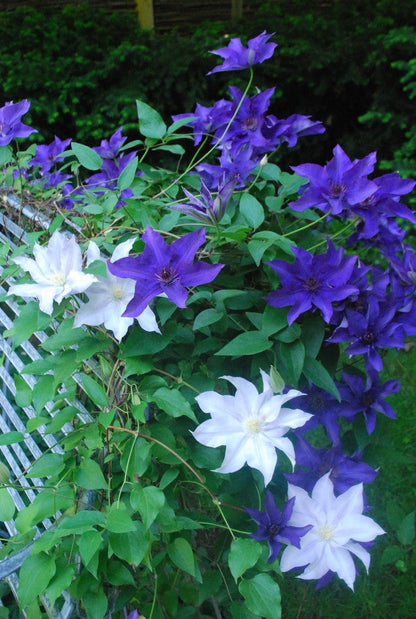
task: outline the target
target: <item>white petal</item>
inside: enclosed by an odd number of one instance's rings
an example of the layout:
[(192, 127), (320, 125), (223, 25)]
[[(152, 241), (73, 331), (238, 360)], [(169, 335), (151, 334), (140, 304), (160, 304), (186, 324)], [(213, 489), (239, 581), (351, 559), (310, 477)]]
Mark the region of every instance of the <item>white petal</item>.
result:
[(269, 484), (273, 476), (277, 462), (277, 457), (275, 448), (269, 444), (261, 440), (261, 436), (255, 434), (246, 444), (245, 448), (247, 464), (251, 467), (257, 469), (263, 474), (265, 487)]
[(234, 411), (234, 396), (224, 396), (212, 391), (207, 392), (204, 392), (195, 397), (196, 401), (203, 412), (207, 413), (224, 415), (225, 412), (238, 418)]
[(370, 564), (370, 553), (361, 546), (360, 544), (352, 542), (348, 542), (344, 547), (350, 552), (357, 556), (363, 563), (365, 567), (367, 572), (368, 572)]
[(355, 565), (350, 553), (345, 548), (333, 546), (332, 544), (325, 544), (325, 551), (323, 559), (328, 567), (328, 569), (338, 574), (339, 577), (344, 580), (349, 587), (353, 590), (354, 588), (354, 583), (356, 575), (356, 570)]
[(239, 435), (238, 437), (234, 436), (232, 441), (227, 442), (224, 460), (221, 466), (213, 472), (228, 473), (235, 472), (243, 467), (246, 462), (245, 447), (248, 439), (247, 435)]
[(89, 245), (88, 246), (86, 254), (87, 256), (87, 265), (89, 265), (93, 262), (97, 260), (102, 260), (102, 258), (100, 254), (100, 251), (97, 245), (94, 241), (90, 241)]
[(161, 333), (157, 323), (156, 318), (154, 313), (148, 305), (143, 312), (137, 317), (139, 324), (143, 330), (150, 332), (154, 332)]
[(216, 420), (210, 419), (205, 421), (196, 428), (192, 433), (195, 439), (199, 442), (207, 446), (216, 447), (227, 444), (231, 445), (235, 442), (239, 442), (244, 435), (235, 424), (231, 417), (225, 417), (220, 425)]
[(335, 537), (338, 543), (344, 544), (351, 540), (359, 542), (367, 542), (372, 541), (376, 537), (385, 533), (385, 532), (375, 521), (368, 517), (363, 515), (352, 514), (344, 516), (344, 517), (335, 531)]
[(329, 476), (331, 472), (328, 472), (317, 481), (313, 489), (312, 494), (312, 499), (328, 514), (334, 507), (336, 503), (336, 499), (334, 493), (333, 484)]
[(110, 260), (111, 262), (115, 262), (115, 261), (128, 256), (131, 249), (137, 237), (134, 237), (130, 239), (117, 245), (113, 252), (112, 256)]

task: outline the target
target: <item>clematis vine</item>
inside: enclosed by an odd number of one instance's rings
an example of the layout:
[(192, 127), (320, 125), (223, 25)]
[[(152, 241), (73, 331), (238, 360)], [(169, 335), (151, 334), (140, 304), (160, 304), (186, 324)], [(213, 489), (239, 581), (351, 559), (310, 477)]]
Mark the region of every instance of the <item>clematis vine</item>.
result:
[[(134, 296), (135, 286), (135, 280), (117, 277), (107, 270), (107, 277), (97, 276), (97, 281), (90, 286), (87, 292), (88, 302), (82, 305), (75, 316), (74, 327), (82, 325), (96, 326), (103, 324), (105, 328), (112, 331), (115, 337), (119, 341), (123, 338), (129, 327), (135, 322), (133, 318), (124, 317), (123, 314), (128, 304)], [(160, 332), (153, 312), (148, 305), (136, 319), (145, 331)], [(134, 237), (118, 245), (114, 251), (110, 261), (114, 261), (128, 256), (135, 240)], [(94, 242), (90, 242), (87, 252), (87, 265), (99, 259), (104, 261), (97, 246)]]
[(154, 297), (164, 293), (174, 303), (179, 307), (185, 307), (188, 293), (186, 288), (211, 282), (218, 274), (224, 265), (220, 264), (209, 264), (201, 261), (194, 264), (193, 260), (196, 252), (205, 240), (205, 228), (187, 234), (170, 244), (166, 243), (161, 235), (150, 227), (147, 227), (142, 237), (146, 245), (144, 251), (139, 256), (122, 258), (113, 262), (106, 263), (110, 272), (119, 277), (132, 279), (136, 282), (134, 297), (128, 304), (123, 316), (136, 317), (140, 315)]
[(82, 257), (81, 250), (73, 235), (67, 235), (55, 230), (50, 239), (48, 245), (44, 247), (36, 243), (33, 250), (34, 259), (20, 256), (14, 258), (14, 262), (20, 266), (23, 270), (28, 271), (35, 283), (11, 285), (7, 295), (16, 295), (25, 298), (38, 298), (41, 311), (51, 315), (53, 310), (53, 301), (61, 302), (65, 298), (73, 294), (85, 292), (97, 279), (94, 275), (82, 273)]
[(216, 472), (231, 473), (241, 469), (245, 463), (263, 473), (265, 486), (270, 483), (277, 464), (276, 448), (283, 452), (294, 467), (295, 461), (295, 453), (291, 440), (285, 436), (291, 429), (301, 427), (312, 415), (299, 409), (291, 409), (284, 406), (287, 402), (302, 394), (293, 388), (284, 394), (275, 395), (271, 387), (270, 378), (265, 372), (261, 371), (263, 382), (263, 391), (259, 394), (255, 385), (242, 377), (222, 376), (236, 388), (235, 396), (223, 395), (213, 391), (202, 393), (195, 398), (202, 411), (211, 415), (211, 419), (205, 421), (192, 432), (195, 439), (202, 444), (211, 447), (226, 446), (225, 458), (221, 466)]
[(335, 496), (330, 474), (326, 473), (315, 485), (311, 496), (302, 488), (289, 484), (288, 496), (295, 499), (294, 508), (288, 525), (300, 527), (312, 525), (311, 529), (302, 537), (299, 548), (293, 545), (286, 547), (282, 555), (280, 566), (283, 572), (298, 568), (306, 568), (298, 577), (306, 580), (327, 578), (332, 573), (336, 573), (353, 590), (356, 573), (356, 568), (353, 560), (354, 556), (359, 558), (368, 570), (370, 562), (370, 555), (363, 545), (374, 540), (378, 536), (386, 532), (369, 517), (363, 515), (364, 503), (362, 482), (353, 486), (339, 496)]

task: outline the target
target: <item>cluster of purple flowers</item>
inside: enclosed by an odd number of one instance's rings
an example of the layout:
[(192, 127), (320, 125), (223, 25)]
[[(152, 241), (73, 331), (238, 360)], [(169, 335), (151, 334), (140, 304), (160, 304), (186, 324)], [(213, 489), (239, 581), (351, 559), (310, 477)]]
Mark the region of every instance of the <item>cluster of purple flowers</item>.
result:
[[(275, 88), (269, 88), (250, 97), (235, 86), (229, 86), (230, 100), (221, 99), (209, 108), (197, 103), (193, 117), (187, 124), (193, 129), (196, 146), (205, 138), (210, 139), (213, 146), (220, 151), (217, 164), (201, 163), (196, 167), (204, 182), (210, 190), (216, 190), (220, 179), (225, 175), (227, 180), (234, 180), (236, 187), (244, 187), (248, 178), (266, 153), (274, 152), (278, 146), (285, 142), (291, 147), (296, 144), (299, 137), (322, 133), (326, 130), (320, 121), (312, 121), (309, 116), (295, 114), (285, 119), (279, 119), (268, 111)], [(260, 63), (273, 55), (276, 45), (267, 41), (273, 35), (264, 33), (249, 41), (245, 48), (239, 39), (232, 39), (228, 46), (214, 52), (224, 59), (223, 64), (213, 69), (209, 74), (225, 71), (241, 70), (251, 68), (253, 64)], [(174, 121), (190, 117), (190, 113), (173, 116)]]

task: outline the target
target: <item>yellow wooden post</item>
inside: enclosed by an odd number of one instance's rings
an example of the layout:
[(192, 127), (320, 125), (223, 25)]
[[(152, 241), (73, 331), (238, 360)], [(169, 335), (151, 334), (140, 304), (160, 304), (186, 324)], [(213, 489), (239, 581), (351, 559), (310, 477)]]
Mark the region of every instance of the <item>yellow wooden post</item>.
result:
[(234, 23), (243, 16), (243, 0), (232, 0), (232, 22)]
[(136, 0), (136, 4), (140, 26), (144, 29), (154, 29), (154, 21), (153, 0)]

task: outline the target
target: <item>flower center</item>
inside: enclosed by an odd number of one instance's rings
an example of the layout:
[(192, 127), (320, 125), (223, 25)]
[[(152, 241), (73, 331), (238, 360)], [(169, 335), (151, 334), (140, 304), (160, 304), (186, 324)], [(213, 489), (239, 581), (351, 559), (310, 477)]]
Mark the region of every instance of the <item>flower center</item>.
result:
[(339, 198), (344, 191), (346, 190), (346, 186), (340, 183), (332, 183), (331, 188), (331, 193), (332, 197), (337, 198)]
[(332, 527), (328, 525), (323, 525), (318, 531), (319, 534), (321, 538), (325, 541), (329, 541), (333, 538), (334, 532), (333, 528)]
[(369, 345), (372, 344), (375, 340), (376, 338), (374, 333), (370, 330), (369, 329), (362, 337), (363, 344), (364, 343)]
[(260, 418), (256, 417), (252, 417), (248, 419), (246, 423), (246, 427), (249, 433), (253, 434), (257, 434), (261, 431), (263, 424), (262, 420)]
[(244, 121), (244, 124), (247, 129), (248, 130), (253, 131), (257, 128), (258, 124), (258, 119), (254, 116), (249, 116), (251, 117), (247, 117)]
[(306, 288), (308, 291), (313, 292), (320, 288), (321, 284), (315, 277), (312, 276), (307, 279), (306, 279), (304, 283)]
[(56, 272), (58, 273), (54, 273), (51, 278), (53, 283), (59, 286), (63, 286), (64, 285), (66, 281), (66, 277), (64, 273), (62, 272)]
[(177, 280), (178, 278), (177, 274), (175, 270), (171, 265), (167, 265), (162, 268), (156, 275), (160, 282), (164, 284), (170, 284)]
[(122, 300), (124, 296), (124, 292), (122, 288), (120, 287), (116, 287), (112, 289), (112, 296), (115, 301), (117, 301)]
[(272, 537), (276, 536), (279, 532), (281, 527), (278, 524), (274, 523), (267, 527), (267, 532), (268, 536)]

